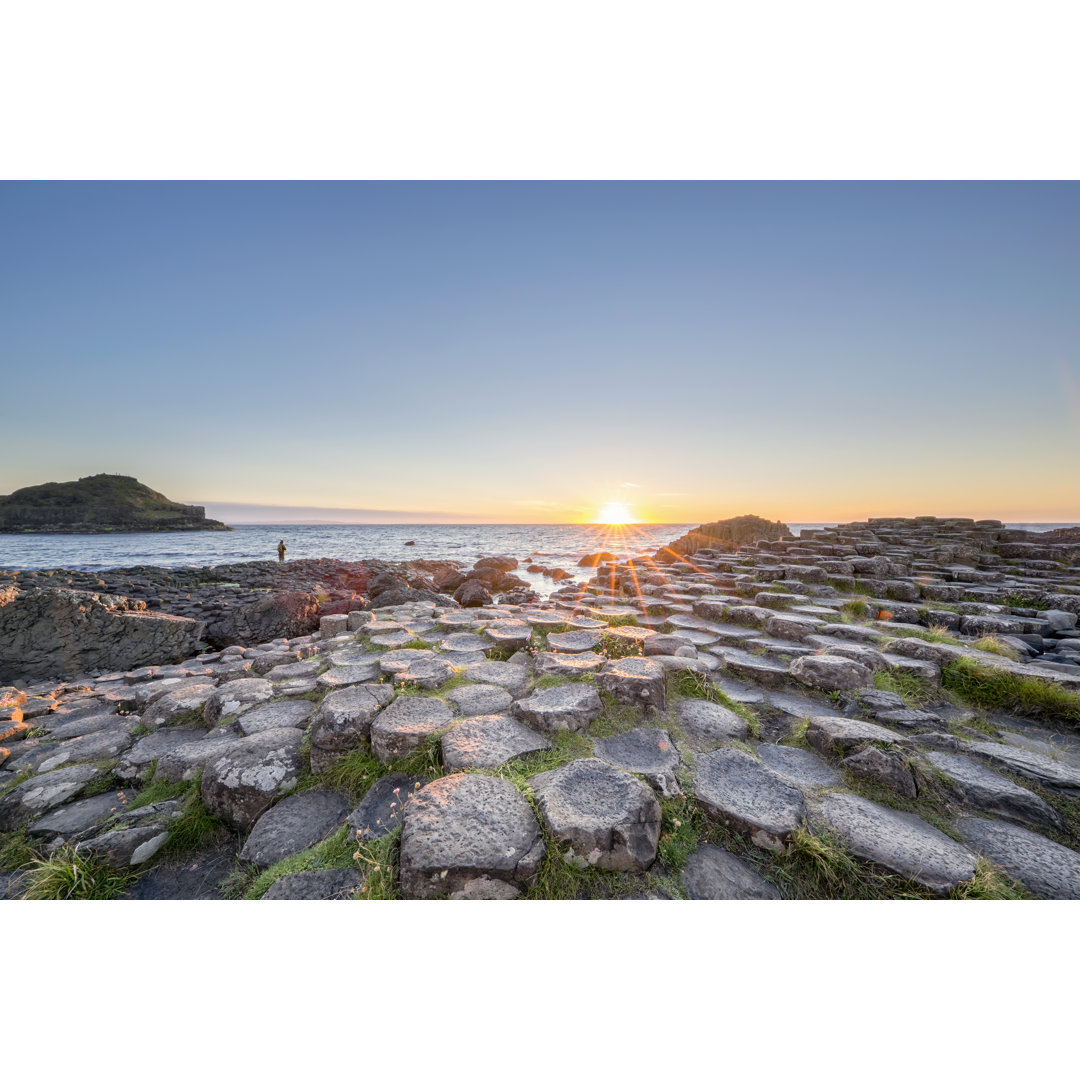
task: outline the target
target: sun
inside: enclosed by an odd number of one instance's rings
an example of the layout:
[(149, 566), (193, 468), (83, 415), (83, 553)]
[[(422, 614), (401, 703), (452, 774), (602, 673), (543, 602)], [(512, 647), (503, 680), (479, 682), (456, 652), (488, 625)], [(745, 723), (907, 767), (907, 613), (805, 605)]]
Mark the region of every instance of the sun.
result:
[(619, 526), (632, 524), (636, 523), (636, 519), (631, 512), (629, 507), (625, 503), (617, 502), (610, 502), (603, 505), (598, 511), (594, 519), (594, 524), (599, 524)]

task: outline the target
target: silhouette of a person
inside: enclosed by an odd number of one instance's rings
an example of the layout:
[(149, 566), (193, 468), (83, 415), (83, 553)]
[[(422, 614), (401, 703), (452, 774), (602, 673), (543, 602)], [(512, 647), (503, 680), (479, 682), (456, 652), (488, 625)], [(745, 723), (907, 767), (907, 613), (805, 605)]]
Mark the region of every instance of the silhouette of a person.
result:
[(285, 557), (285, 553), (287, 549), (283, 539), (281, 540), (277, 548), (278, 554), (279, 562), (284, 562)]

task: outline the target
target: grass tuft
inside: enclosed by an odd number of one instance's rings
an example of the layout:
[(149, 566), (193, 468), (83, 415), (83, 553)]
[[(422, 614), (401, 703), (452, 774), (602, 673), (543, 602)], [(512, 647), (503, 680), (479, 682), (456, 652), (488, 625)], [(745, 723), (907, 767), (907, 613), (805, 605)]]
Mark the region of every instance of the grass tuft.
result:
[(970, 643), (970, 648), (1000, 656), (1016, 661), (1021, 659), (1020, 653), (1014, 648), (1005, 643), (997, 634), (985, 634), (979, 636), (976, 640)]
[(358, 801), (363, 798), (374, 783), (382, 777), (389, 774), (390, 770), (376, 758), (369, 747), (362, 747), (342, 757), (319, 777), (324, 788), (341, 792)]
[(912, 672), (899, 670), (889, 670), (874, 673), (874, 684), (876, 689), (898, 694), (909, 708), (924, 708), (935, 703), (938, 696), (930, 686)]
[(1053, 683), (1045, 683), (1033, 678), (981, 665), (969, 658), (962, 658), (942, 668), (942, 686), (970, 705), (987, 709), (999, 709), (1019, 714), (1060, 720), (1080, 727), (1080, 695)]
[(976, 866), (976, 873), (971, 880), (959, 884), (952, 892), (951, 899), (964, 900), (1022, 900), (1034, 898), (1022, 884), (1009, 877), (1003, 870), (984, 858), (978, 858)]
[(28, 839), (25, 826), (16, 832), (6, 835), (0, 843), (0, 872), (9, 873), (21, 870), (29, 866), (37, 856), (37, 850)]
[(115, 900), (125, 892), (138, 875), (131, 870), (113, 867), (103, 862), (86, 857), (65, 844), (47, 858), (33, 857), (29, 868), (21, 876), (22, 900)]
[(366, 900), (402, 900), (399, 877), (399, 845), (401, 830), (400, 826), (384, 836), (360, 842), (352, 857), (363, 876), (363, 883), (357, 891), (356, 898)]
[[(290, 874), (311, 870), (334, 869), (343, 869), (355, 867), (352, 831), (348, 825), (343, 825), (333, 835), (305, 851), (291, 855), (258, 874), (242, 894), (243, 899), (256, 900), (261, 898), (275, 881)], [(231, 891), (235, 895), (246, 874), (250, 878), (250, 871), (239, 871)]]

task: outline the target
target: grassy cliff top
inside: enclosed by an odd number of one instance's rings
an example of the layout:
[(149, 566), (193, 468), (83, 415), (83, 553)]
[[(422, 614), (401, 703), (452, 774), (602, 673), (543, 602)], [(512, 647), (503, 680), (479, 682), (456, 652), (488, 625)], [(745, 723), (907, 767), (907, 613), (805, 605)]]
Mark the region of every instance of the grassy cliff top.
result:
[(137, 510), (176, 508), (185, 506), (171, 500), (132, 477), (108, 474), (99, 474), (68, 482), (53, 482), (22, 488), (6, 496), (0, 496), (0, 505), (13, 509), (20, 507), (31, 508), (76, 508), (84, 506), (107, 506)]

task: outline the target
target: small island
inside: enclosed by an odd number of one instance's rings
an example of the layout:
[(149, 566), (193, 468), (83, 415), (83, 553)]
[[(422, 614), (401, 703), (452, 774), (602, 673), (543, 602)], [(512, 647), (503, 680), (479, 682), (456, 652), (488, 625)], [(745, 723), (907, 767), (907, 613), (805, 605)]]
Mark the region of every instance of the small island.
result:
[(0, 533), (48, 533), (89, 534), (119, 532), (229, 530), (229, 526), (205, 516), (205, 507), (176, 503), (132, 477), (102, 473), (68, 482), (53, 482), (22, 488), (6, 496), (0, 496)]

